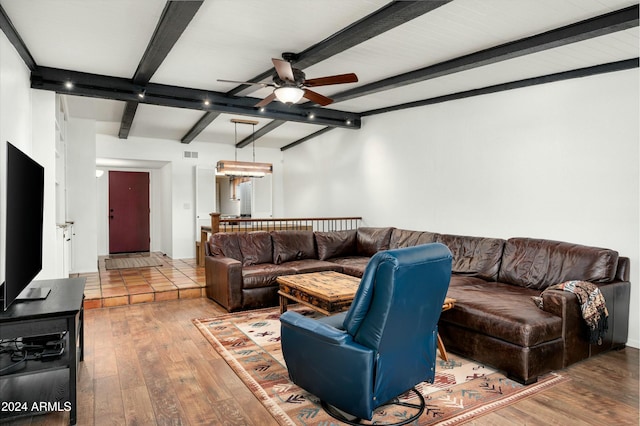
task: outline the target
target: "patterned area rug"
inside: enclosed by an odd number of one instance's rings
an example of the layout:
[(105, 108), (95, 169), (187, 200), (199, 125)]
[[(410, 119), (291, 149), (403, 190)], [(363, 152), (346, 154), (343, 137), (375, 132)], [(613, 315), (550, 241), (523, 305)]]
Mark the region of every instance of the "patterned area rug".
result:
[[(269, 308), (204, 319), (193, 319), (194, 323), (212, 345), (281, 425), (312, 425), (325, 426), (342, 424), (327, 414), (321, 407), (319, 399), (292, 383), (289, 379), (281, 350), (279, 312), (278, 308)], [(544, 376), (535, 384), (524, 386), (506, 378), (503, 374), (475, 362), (449, 353), (449, 363), (439, 359), (436, 369), (436, 378), (433, 384), (421, 383), (416, 388), (425, 396), (427, 407), (415, 425), (457, 425), (542, 391), (566, 379), (554, 373)], [(390, 406), (377, 409), (371, 424), (394, 423), (410, 415), (403, 406)], [(308, 316), (319, 315), (307, 308), (293, 307), (294, 310)], [(400, 397), (414, 403), (418, 399), (412, 392)]]

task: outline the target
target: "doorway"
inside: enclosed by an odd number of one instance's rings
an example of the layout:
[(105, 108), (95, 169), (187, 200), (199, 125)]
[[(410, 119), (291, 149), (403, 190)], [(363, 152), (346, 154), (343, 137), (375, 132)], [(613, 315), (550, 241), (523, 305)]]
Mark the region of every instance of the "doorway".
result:
[(148, 172), (133, 172), (109, 171), (109, 253), (150, 252), (150, 220), (149, 187), (150, 181)]

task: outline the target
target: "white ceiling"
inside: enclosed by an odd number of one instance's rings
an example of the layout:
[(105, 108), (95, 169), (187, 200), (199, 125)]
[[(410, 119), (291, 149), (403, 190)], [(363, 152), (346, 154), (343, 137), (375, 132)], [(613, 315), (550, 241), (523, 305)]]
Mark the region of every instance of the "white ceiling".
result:
[[(206, 0), (151, 79), (151, 83), (222, 92), (230, 91), (236, 85), (215, 81), (221, 79), (245, 81), (271, 68), (271, 58), (280, 58), (283, 51), (302, 52), (386, 5), (386, 0)], [(316, 88), (318, 92), (327, 96), (389, 77), (435, 64), (637, 4), (634, 0), (456, 0), (305, 69), (308, 78), (355, 72), (360, 82)], [(0, 4), (33, 57), (36, 65), (132, 79), (166, 5), (164, 0), (0, 0)], [(639, 31), (636, 27), (484, 66), (332, 104), (328, 108), (356, 113), (517, 80), (639, 57)], [(179, 141), (203, 115), (202, 111), (152, 105), (140, 103), (128, 137), (160, 138)], [(126, 102), (66, 95), (70, 116), (96, 119), (98, 131), (117, 136)], [(257, 146), (280, 148), (324, 128), (319, 125), (288, 122), (256, 141)], [(196, 141), (235, 144), (234, 126), (229, 120), (240, 116), (222, 113), (197, 137)], [(252, 126), (238, 126), (238, 140), (250, 135)], [(252, 97), (265, 98), (272, 89), (266, 88), (251, 92)], [(256, 130), (269, 123), (271, 119), (259, 118)]]

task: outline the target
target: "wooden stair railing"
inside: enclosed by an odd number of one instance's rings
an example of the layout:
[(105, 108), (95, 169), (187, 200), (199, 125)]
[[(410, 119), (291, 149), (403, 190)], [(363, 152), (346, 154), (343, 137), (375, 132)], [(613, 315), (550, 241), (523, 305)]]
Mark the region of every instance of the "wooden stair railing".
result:
[(211, 220), (211, 226), (201, 226), (200, 233), (200, 239), (197, 245), (197, 265), (204, 265), (205, 251), (205, 246), (210, 234), (221, 232), (245, 232), (258, 231), (293, 230), (333, 231), (357, 229), (363, 219), (359, 217), (289, 218), (271, 218), (265, 219), (243, 218), (234, 218), (222, 219), (220, 213), (215, 212), (210, 214)]

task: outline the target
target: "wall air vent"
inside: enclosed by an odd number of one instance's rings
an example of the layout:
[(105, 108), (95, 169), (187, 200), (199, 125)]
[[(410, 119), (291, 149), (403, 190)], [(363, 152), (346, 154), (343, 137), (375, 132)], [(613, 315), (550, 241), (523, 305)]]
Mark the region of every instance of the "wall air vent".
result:
[(183, 154), (183, 158), (198, 158), (198, 152), (194, 151), (184, 151)]

